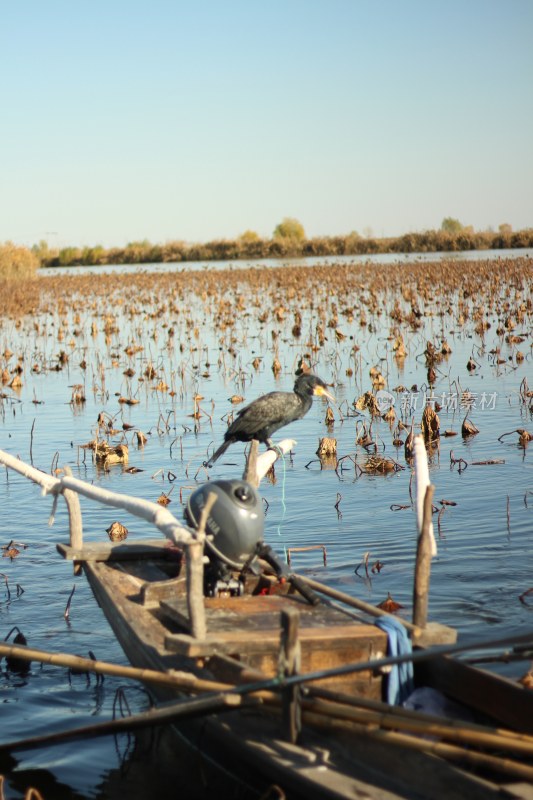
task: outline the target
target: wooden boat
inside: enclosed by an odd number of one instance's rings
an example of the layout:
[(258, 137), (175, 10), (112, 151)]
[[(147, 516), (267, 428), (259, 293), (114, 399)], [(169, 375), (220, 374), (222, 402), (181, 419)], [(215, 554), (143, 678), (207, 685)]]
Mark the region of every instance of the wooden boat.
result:
[[(387, 657), (388, 635), (374, 624), (356, 619), (324, 593), (324, 601), (312, 605), (265, 561), (260, 572), (243, 576), (244, 594), (202, 598), (207, 634), (196, 636), (190, 593), (194, 567), (189, 557), (192, 547), (179, 547), (161, 537), (117, 544), (84, 543), (72, 530), (77, 514), (72, 497), (75, 491), (107, 503), (119, 503), (115, 496), (70, 477), (58, 480), (0, 455), (0, 460), (67, 499), (71, 520), (71, 543), (57, 545), (61, 554), (83, 570), (131, 665), (161, 676), (145, 676), (161, 708), (174, 714), (169, 760), (175, 747), (189, 754), (189, 765), (200, 764), (206, 796), (217, 790), (225, 796), (253, 797), (396, 800), (400, 798), (533, 798), (533, 694), (518, 684), (452, 657), (459, 650), (453, 630), (430, 624), (420, 631), (412, 657), (417, 685), (431, 688), (459, 704), (465, 719), (440, 718), (383, 703), (384, 689), (389, 678), (385, 668), (411, 656)], [(164, 528), (164, 508), (153, 512), (159, 529)], [(206, 693), (197, 710), (190, 698)]]
[[(496, 741), (496, 755), (477, 762), (474, 751), (462, 750), (450, 756), (459, 760), (455, 765), (437, 755), (413, 749), (422, 741), (397, 731), (418, 729), (412, 716), (398, 714), (396, 733), (376, 728), (379, 716), (386, 714), (382, 698), (384, 674), (372, 669), (327, 678), (302, 698), (303, 725), (296, 744), (288, 740), (279, 706), (262, 704), (178, 724), (179, 737), (195, 744), (205, 763), (216, 761), (236, 775), (236, 785), (255, 786), (261, 794), (275, 784), (288, 797), (454, 797), (477, 798), (500, 797), (504, 788), (510, 796), (531, 797), (526, 763), (533, 765), (533, 694), (514, 683), (442, 655), (419, 663), (417, 682), (440, 689), (497, 728), (504, 727), (524, 734), (531, 750), (526, 758), (519, 752), (516, 772), (501, 774), (507, 754)], [(242, 597), (205, 598), (208, 635), (204, 641), (191, 637), (186, 597), (185, 559), (165, 542), (157, 539), (140, 543), (111, 545), (87, 545), (79, 552), (64, 544), (59, 547), (63, 555), (80, 562), (96, 597), (131, 663), (146, 669), (184, 672), (217, 684), (243, 685), (275, 677), (279, 671), (280, 613), (299, 611), (300, 672), (309, 673), (381, 658), (387, 651), (387, 635), (375, 626), (354, 621), (325, 603), (314, 607), (271, 575), (265, 574), (247, 581), (246, 592)], [(177, 695), (172, 689), (152, 687), (159, 701), (166, 701)], [(470, 758), (477, 774), (468, 774), (463, 767)], [(361, 721), (368, 714), (375, 735)], [(474, 739), (482, 733), (473, 727)], [(418, 733), (426, 724), (422, 716)]]

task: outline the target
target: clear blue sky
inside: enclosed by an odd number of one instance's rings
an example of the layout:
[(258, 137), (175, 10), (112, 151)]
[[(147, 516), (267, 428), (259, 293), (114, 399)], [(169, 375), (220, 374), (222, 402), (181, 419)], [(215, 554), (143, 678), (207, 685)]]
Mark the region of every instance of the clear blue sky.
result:
[(286, 215), (300, 219), (308, 236), (343, 234), (355, 230), (380, 236), (439, 227), (446, 215), (481, 229), (509, 222), (515, 229), (533, 226), (533, 0), (149, 0), (12, 0), (0, 0), (0, 239), (30, 244), (46, 238), (51, 245), (121, 245), (138, 239), (200, 241), (235, 237), (249, 228), (267, 237)]

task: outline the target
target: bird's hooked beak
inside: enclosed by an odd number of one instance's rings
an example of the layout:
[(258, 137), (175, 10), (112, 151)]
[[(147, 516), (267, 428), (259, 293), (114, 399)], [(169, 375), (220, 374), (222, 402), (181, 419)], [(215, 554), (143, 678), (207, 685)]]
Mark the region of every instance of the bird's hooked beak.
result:
[(335, 397), (323, 387), (320, 385), (318, 385), (314, 387), (313, 394), (317, 396), (324, 396), (328, 398), (334, 402), (336, 402)]

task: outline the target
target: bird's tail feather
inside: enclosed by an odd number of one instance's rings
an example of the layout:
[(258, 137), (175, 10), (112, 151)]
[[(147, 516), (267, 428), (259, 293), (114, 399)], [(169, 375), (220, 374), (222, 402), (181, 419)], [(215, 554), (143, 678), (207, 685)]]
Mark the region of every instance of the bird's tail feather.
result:
[(209, 459), (208, 461), (204, 462), (204, 466), (208, 468), (212, 466), (215, 462), (226, 450), (232, 442), (232, 440), (225, 440)]

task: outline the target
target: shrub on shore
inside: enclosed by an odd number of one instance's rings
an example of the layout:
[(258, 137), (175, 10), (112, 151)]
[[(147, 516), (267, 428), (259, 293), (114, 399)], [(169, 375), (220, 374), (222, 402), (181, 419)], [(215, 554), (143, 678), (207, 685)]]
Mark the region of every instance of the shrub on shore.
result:
[(22, 246), (18, 246), (9, 242), (0, 245), (0, 280), (23, 280), (35, 277), (39, 265), (39, 261), (36, 255), (27, 248)]
[(250, 231), (234, 240), (220, 239), (205, 243), (188, 244), (181, 241), (170, 241), (163, 244), (153, 244), (146, 240), (129, 243), (126, 247), (117, 247), (106, 249), (100, 246), (89, 248), (66, 247), (60, 250), (34, 249), (41, 266), (126, 264), (133, 263), (143, 264), (173, 262), (250, 260), (264, 258), (273, 258), (319, 256), (366, 255), (381, 253), (408, 253), (455, 252), (473, 250), (506, 249), (533, 247), (533, 228), (513, 232), (509, 226), (501, 226), (499, 231), (476, 231), (468, 226), (456, 231), (440, 229), (409, 233), (396, 237), (383, 238), (361, 237), (354, 232), (350, 234), (328, 237), (302, 238), (278, 235), (271, 238), (262, 238)]

